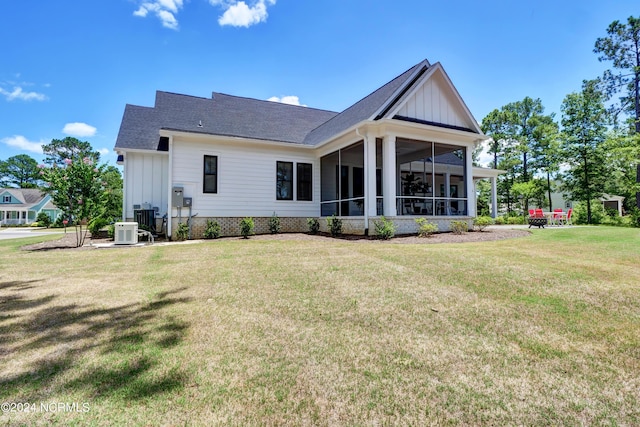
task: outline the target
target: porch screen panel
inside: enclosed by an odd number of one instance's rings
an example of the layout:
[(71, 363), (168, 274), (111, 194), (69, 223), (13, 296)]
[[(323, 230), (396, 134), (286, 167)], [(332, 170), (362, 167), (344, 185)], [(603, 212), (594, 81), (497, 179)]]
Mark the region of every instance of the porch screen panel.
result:
[(342, 216), (364, 216), (364, 144), (360, 142), (339, 150), (321, 158), (321, 216), (335, 215)]
[(466, 150), (460, 147), (443, 144), (434, 144), (435, 191), (437, 195), (436, 201), (436, 215), (453, 216), (467, 215), (466, 160)]

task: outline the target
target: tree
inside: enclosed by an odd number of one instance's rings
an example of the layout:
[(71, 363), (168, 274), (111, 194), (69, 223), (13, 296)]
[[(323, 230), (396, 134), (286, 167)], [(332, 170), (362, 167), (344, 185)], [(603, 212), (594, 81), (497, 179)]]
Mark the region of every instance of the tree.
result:
[(21, 154), (9, 158), (5, 161), (0, 161), (0, 182), (2, 186), (8, 186), (22, 188), (34, 188), (38, 186), (40, 178), (36, 160), (25, 154)]
[(608, 69), (602, 78), (607, 88), (606, 92), (609, 97), (621, 91), (625, 92), (620, 98), (620, 104), (615, 111), (630, 113), (634, 118), (634, 128), (636, 133), (640, 133), (640, 19), (632, 16), (628, 18), (626, 25), (617, 20), (611, 23), (607, 30), (608, 37), (597, 38), (595, 45), (594, 53), (600, 54), (599, 61), (612, 61), (613, 68), (618, 70), (617, 74)]
[(66, 137), (62, 140), (54, 139), (49, 144), (43, 145), (42, 149), (45, 156), (44, 163), (50, 165), (56, 164), (60, 165), (64, 163), (66, 158), (75, 162), (76, 161), (88, 158), (95, 164), (99, 163), (100, 153), (94, 150), (89, 142), (79, 140), (72, 137)]
[(50, 194), (53, 202), (63, 212), (63, 216), (68, 219), (70, 224), (74, 224), (76, 231), (76, 243), (78, 247), (83, 245), (87, 233), (82, 228), (82, 223), (87, 223), (101, 212), (104, 194), (104, 184), (102, 174), (104, 170), (104, 166), (97, 167), (91, 158), (87, 157), (78, 160), (64, 159), (61, 166), (55, 163), (51, 168), (42, 168), (42, 176), (46, 182), (45, 191)]
[(584, 201), (587, 208), (587, 222), (591, 224), (591, 200), (601, 196), (604, 190), (605, 173), (603, 144), (606, 136), (606, 111), (604, 105), (604, 96), (597, 86), (598, 80), (584, 81), (581, 93), (572, 93), (566, 96), (561, 107), (563, 115), (562, 119), (563, 133), (562, 151), (569, 168), (565, 175), (564, 187), (571, 195), (574, 200)]
[(605, 160), (607, 171), (605, 183), (605, 192), (611, 194), (625, 197), (624, 204), (624, 208), (626, 212), (631, 212), (635, 204), (635, 195), (640, 189), (640, 185), (637, 181), (636, 168), (636, 164), (640, 155), (640, 134), (635, 133), (631, 133), (627, 130), (615, 130), (608, 133), (604, 144)]
[(508, 171), (501, 179), (498, 187), (502, 197), (506, 199), (507, 209), (511, 212), (511, 205), (513, 201), (510, 189), (513, 184), (520, 182), (528, 182), (543, 166), (552, 174), (554, 162), (549, 158), (543, 161), (542, 157), (548, 156), (551, 149), (551, 135), (555, 132), (553, 115), (544, 115), (544, 108), (540, 99), (525, 98), (521, 101), (513, 102), (491, 112), (482, 120), (482, 131), (493, 138), (488, 151), (494, 155), (493, 167)]
[[(612, 110), (614, 119), (616, 122), (618, 113), (623, 112), (629, 113), (634, 119), (632, 129), (640, 135), (640, 18), (630, 16), (625, 24), (617, 20), (611, 23), (607, 30), (608, 37), (597, 38), (595, 45), (594, 52), (600, 54), (599, 61), (612, 61), (614, 69), (618, 70), (617, 74), (608, 69), (604, 74), (603, 79), (607, 89), (607, 93), (609, 97), (623, 90), (619, 106), (614, 105)], [(636, 182), (640, 184), (640, 162), (636, 167)], [(640, 192), (636, 192), (636, 206), (640, 209)]]

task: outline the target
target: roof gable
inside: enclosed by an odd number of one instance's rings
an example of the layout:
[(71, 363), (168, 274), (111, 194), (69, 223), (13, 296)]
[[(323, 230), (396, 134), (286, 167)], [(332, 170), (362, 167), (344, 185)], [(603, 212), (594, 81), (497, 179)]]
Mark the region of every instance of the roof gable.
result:
[(31, 206), (36, 204), (43, 200), (47, 195), (38, 189), (5, 188), (6, 189), (0, 189), (0, 196), (4, 196), (8, 195), (12, 196), (12, 205), (20, 205)]
[(436, 63), (423, 75), (419, 79), (411, 89), (386, 113), (385, 117), (398, 119), (462, 130), (478, 133), (482, 133), (477, 122), (453, 85), (440, 63)]
[(424, 60), (389, 82), (353, 105), (312, 131), (305, 139), (305, 143), (315, 145), (327, 140), (345, 131), (363, 121), (370, 120), (374, 120), (391, 104), (406, 91), (413, 81), (428, 69), (429, 65), (428, 61)]

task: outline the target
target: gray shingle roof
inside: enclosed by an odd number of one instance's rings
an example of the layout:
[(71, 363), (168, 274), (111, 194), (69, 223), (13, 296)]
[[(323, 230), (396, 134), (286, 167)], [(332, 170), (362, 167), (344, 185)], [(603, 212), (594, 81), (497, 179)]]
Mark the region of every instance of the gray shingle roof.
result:
[(11, 206), (30, 207), (40, 202), (40, 201), (47, 195), (38, 189), (31, 189), (9, 188), (0, 188), (0, 193), (4, 192), (8, 192), (21, 202), (17, 204), (13, 203), (9, 204), (4, 204), (1, 206)]
[(413, 67), (339, 114), (335, 112), (229, 95), (214, 92), (211, 99), (157, 91), (154, 107), (144, 107), (132, 105), (126, 105), (116, 144), (115, 149), (129, 149), (158, 150), (160, 129), (225, 136), (311, 145), (316, 145), (342, 132), (363, 121), (376, 119), (375, 115), (397, 101), (404, 91), (410, 87), (414, 77), (428, 68), (429, 63), (425, 60)]

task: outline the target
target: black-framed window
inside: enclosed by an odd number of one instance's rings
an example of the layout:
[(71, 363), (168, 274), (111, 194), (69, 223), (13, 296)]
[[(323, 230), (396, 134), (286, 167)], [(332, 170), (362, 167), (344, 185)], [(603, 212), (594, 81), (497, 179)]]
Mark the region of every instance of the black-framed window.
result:
[(276, 200), (293, 200), (293, 162), (287, 162), (277, 161), (276, 174)]
[(312, 201), (312, 164), (306, 163), (297, 163), (297, 201)]
[(218, 191), (217, 181), (218, 173), (218, 156), (204, 155), (203, 180), (203, 193), (217, 193)]

